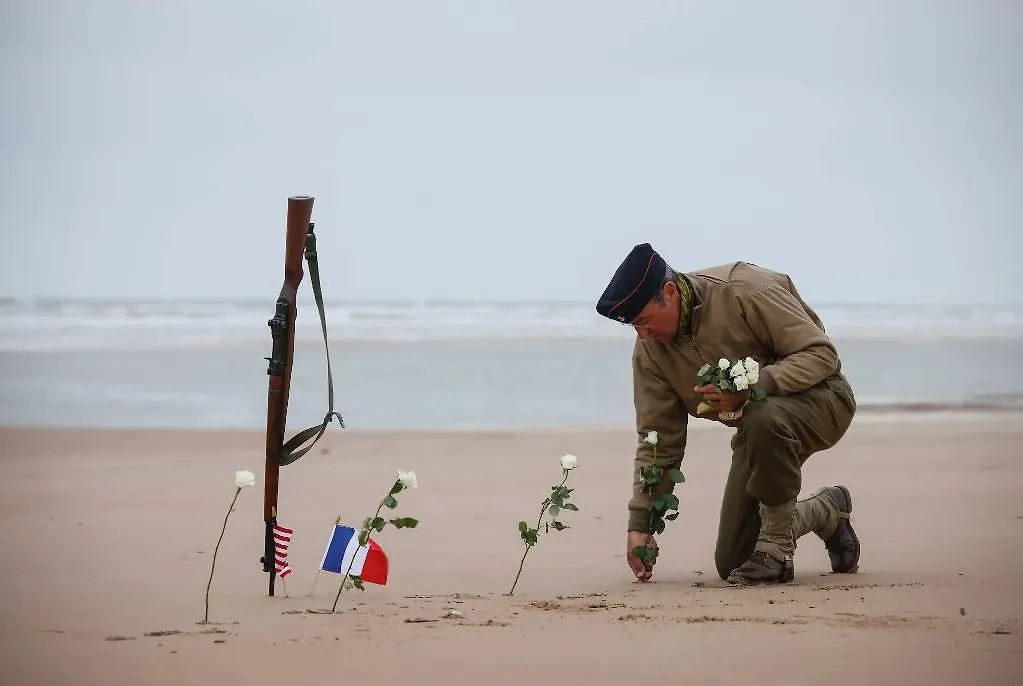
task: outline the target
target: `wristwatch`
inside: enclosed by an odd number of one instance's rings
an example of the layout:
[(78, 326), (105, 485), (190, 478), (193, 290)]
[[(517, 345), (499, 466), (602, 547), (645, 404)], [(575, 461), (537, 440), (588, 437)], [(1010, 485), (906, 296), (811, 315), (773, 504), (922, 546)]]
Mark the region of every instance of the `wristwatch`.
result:
[(738, 419), (742, 416), (744, 407), (748, 404), (749, 400), (747, 399), (741, 406), (732, 411), (723, 411), (719, 412), (719, 418), (725, 421), (730, 421)]

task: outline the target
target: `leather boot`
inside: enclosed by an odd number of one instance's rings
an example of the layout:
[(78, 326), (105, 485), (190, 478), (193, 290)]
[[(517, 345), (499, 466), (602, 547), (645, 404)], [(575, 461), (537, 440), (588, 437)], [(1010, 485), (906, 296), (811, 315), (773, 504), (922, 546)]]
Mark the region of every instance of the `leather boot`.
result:
[(794, 567), (791, 556), (787, 556), (784, 561), (780, 561), (763, 551), (755, 551), (750, 558), (739, 567), (731, 572), (726, 581), (730, 584), (744, 586), (765, 583), (788, 583), (794, 579)]
[(833, 572), (838, 573), (853, 573), (858, 571), (858, 562), (860, 555), (860, 542), (850, 522), (851, 508), (851, 496), (847, 488), (841, 485), (826, 488), (832, 496), (839, 507), (839, 518), (834, 533), (824, 540), (830, 559)]
[(796, 509), (794, 500), (773, 506), (759, 505), (761, 528), (754, 552), (748, 560), (730, 573), (726, 582), (743, 585), (761, 583), (784, 583), (794, 580), (794, 568), (792, 557), (795, 549), (794, 528)]

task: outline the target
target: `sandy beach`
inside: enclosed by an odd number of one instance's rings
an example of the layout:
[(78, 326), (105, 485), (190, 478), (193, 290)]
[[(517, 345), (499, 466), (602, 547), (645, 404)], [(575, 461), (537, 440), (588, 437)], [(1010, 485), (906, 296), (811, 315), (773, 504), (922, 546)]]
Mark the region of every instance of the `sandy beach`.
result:
[[(295, 571), (270, 599), (261, 569), (263, 436), (261, 432), (186, 432), (3, 429), (0, 538), (5, 554), (0, 651), (5, 684), (268, 684), (313, 682), (397, 684), (630, 684), (662, 682), (692, 684), (1014, 684), (1023, 682), (1023, 502), (1023, 424), (1018, 416), (991, 420), (906, 414), (856, 422), (840, 446), (811, 458), (805, 470), (803, 495), (835, 482), (849, 486), (854, 502), (853, 522), (864, 546), (858, 575), (832, 575), (822, 543), (812, 535), (800, 540), (794, 584), (751, 589), (728, 588), (714, 573), (712, 559), (720, 493), (729, 460), (728, 431), (711, 426), (691, 430), (678, 520), (669, 524), (653, 583), (634, 583), (624, 561), (624, 522), (634, 437), (626, 430), (424, 433), (330, 432), (305, 458), (281, 471), (280, 523), (296, 530), (289, 559)], [(417, 530), (387, 529), (376, 538), (390, 557), (390, 583), (344, 594), (335, 615), (328, 614), (339, 578), (323, 573), (308, 596), (335, 516), (356, 523), (372, 512), (399, 469), (416, 470), (420, 488), (401, 495), (398, 515), (420, 518)], [(522, 551), (515, 524), (521, 519), (535, 521), (541, 501), (560, 477), (558, 457), (575, 453), (581, 462), (569, 481), (580, 509), (563, 518), (571, 529), (544, 537), (530, 553), (514, 596), (507, 597)], [(211, 558), (241, 468), (257, 473), (257, 485), (242, 491), (218, 554), (208, 625), (200, 625)]]

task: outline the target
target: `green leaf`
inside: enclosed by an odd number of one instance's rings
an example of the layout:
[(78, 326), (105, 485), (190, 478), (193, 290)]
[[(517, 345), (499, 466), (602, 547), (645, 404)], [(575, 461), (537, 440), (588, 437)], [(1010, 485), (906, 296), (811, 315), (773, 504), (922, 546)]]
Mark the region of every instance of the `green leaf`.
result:
[(652, 559), (653, 549), (646, 546), (637, 546), (632, 549), (632, 554), (644, 562), (648, 562)]
[(641, 480), (645, 486), (654, 486), (660, 483), (663, 475), (662, 471), (659, 468), (650, 466), (651, 467), (641, 467), (640, 474)]
[(531, 546), (536, 545), (538, 538), (538, 531), (534, 529), (527, 529), (527, 531), (522, 534), (522, 538), (526, 545)]
[(637, 546), (632, 549), (632, 554), (648, 565), (653, 566), (656, 562), (659, 550), (655, 547), (649, 546), (643, 546)]
[(384, 518), (377, 516), (379, 517), (374, 518), (371, 524), (372, 528), (379, 532), (383, 530), (387, 522)]
[(551, 527), (558, 531), (560, 531), (569, 528), (568, 526), (559, 521), (555, 520), (556, 521), (551, 522)]
[(667, 475), (673, 483), (680, 483), (685, 482), (685, 477), (682, 471), (676, 468), (668, 470)]
[(579, 509), (575, 504), (571, 503), (565, 503), (562, 507), (563, 510), (579, 511)]
[(528, 525), (525, 521), (520, 521), (518, 524), (518, 529), (520, 533), (524, 533), (527, 529)]
[(673, 512), (673, 513), (666, 515), (665, 518), (666, 520), (673, 521), (679, 516), (679, 512)]
[(552, 493), (549, 499), (550, 502), (559, 507), (561, 507), (574, 489), (561, 486), (552, 487)]
[(400, 480), (396, 479), (396, 480), (389, 492), (389, 495), (394, 495), (400, 492), (404, 488)]
[(665, 493), (657, 496), (653, 499), (651, 504), (653, 509), (659, 512), (663, 512), (672, 509), (677, 509), (679, 504), (678, 498), (673, 494), (669, 493)]
[(552, 504), (548, 509), (548, 513), (551, 518), (556, 518), (560, 512), (560, 508), (557, 506)]
[(707, 374), (711, 369), (711, 365), (707, 364), (704, 364), (699, 370), (697, 375), (701, 377)]
[(350, 578), (352, 582), (354, 587), (361, 591), (366, 591), (364, 583), (361, 577), (355, 576), (351, 576)]
[(388, 495), (384, 498), (383, 503), (388, 508), (392, 509), (396, 508), (397, 504), (397, 500), (392, 495)]
[(406, 528), (415, 528), (420, 521), (411, 517), (402, 517), (389, 520), (392, 525), (399, 529)]
[(369, 532), (366, 530), (361, 530), (358, 539), (360, 546), (364, 546), (368, 544)]

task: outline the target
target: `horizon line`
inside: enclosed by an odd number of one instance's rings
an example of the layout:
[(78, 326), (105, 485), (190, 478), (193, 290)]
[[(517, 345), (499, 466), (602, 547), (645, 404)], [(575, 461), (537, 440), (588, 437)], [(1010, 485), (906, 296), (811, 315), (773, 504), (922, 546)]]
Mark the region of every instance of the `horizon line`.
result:
[[(0, 303), (51, 302), (101, 304), (168, 304), (271, 303), (275, 300), (276, 295), (164, 295), (142, 296), (108, 295), (64, 295), (50, 294), (15, 296), (0, 294)], [(595, 306), (595, 300), (563, 298), (525, 298), (495, 297), (491, 298), (435, 296), (422, 298), (403, 297), (385, 298), (323, 298), (324, 306), (431, 306), (444, 305), (467, 306), (517, 305), (572, 306)], [(813, 308), (832, 306), (857, 307), (873, 307), (890, 305), (932, 307), (1023, 307), (1023, 300), (1007, 301), (977, 300), (954, 300), (940, 299), (931, 301), (913, 300), (861, 300), (821, 299), (807, 302)], [(298, 304), (315, 305), (315, 300), (311, 293), (298, 297)]]

